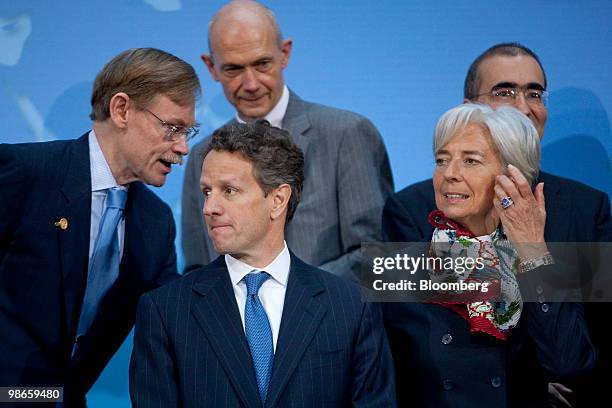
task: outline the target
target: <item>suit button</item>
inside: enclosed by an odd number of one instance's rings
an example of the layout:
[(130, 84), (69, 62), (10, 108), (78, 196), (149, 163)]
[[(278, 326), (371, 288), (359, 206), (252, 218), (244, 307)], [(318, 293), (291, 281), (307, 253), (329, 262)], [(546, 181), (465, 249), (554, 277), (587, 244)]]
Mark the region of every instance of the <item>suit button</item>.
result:
[(441, 340), (442, 344), (447, 345), (451, 343), (453, 339), (452, 335), (449, 333), (445, 333), (441, 338)]
[(536, 288), (536, 292), (537, 294), (541, 294), (543, 293), (543, 289), (541, 285), (538, 285)]
[(449, 380), (444, 380), (443, 383), (443, 388), (448, 391), (453, 390), (455, 387), (455, 383)]
[(545, 313), (547, 313), (548, 312), (550, 307), (549, 306), (548, 304), (544, 303), (541, 306), (541, 310)]
[(498, 388), (501, 386), (502, 382), (502, 381), (500, 377), (494, 377), (492, 378), (491, 379), (491, 386), (494, 388)]

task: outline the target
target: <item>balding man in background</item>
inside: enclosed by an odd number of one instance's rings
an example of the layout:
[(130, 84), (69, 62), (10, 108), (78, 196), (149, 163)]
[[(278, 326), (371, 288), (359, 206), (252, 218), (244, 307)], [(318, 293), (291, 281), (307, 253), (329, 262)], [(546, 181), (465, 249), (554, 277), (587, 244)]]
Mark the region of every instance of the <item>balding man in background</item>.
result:
[[(289, 131), (293, 140), (305, 153), (305, 180), (303, 197), (294, 217), (286, 228), (286, 239), (293, 251), (305, 261), (340, 276), (355, 278), (359, 271), (359, 250), (362, 241), (381, 241), (380, 217), (385, 200), (393, 191), (393, 182), (387, 153), (380, 135), (371, 122), (361, 115), (304, 101), (286, 87), (282, 73), (290, 61), (292, 40), (283, 38), (273, 13), (263, 5), (253, 1), (234, 1), (223, 7), (213, 18), (208, 30), (209, 53), (201, 56), (213, 79), (221, 83), (226, 97), (236, 110), (235, 122), (249, 122), (263, 117), (273, 125)], [(208, 143), (207, 139), (194, 147), (185, 174), (182, 205), (182, 243), (187, 271), (209, 263), (218, 255), (207, 235), (202, 212), (204, 198), (199, 188), (199, 182), (203, 160), (202, 153)]]

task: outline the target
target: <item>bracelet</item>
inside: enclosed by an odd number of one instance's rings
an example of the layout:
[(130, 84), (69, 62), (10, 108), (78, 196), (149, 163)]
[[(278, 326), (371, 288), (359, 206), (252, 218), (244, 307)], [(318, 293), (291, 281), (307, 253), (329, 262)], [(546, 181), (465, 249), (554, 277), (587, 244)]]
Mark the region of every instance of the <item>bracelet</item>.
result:
[(519, 269), (519, 273), (524, 273), (545, 265), (551, 265), (555, 263), (553, 258), (550, 252), (546, 252), (541, 256), (525, 261), (520, 262)]

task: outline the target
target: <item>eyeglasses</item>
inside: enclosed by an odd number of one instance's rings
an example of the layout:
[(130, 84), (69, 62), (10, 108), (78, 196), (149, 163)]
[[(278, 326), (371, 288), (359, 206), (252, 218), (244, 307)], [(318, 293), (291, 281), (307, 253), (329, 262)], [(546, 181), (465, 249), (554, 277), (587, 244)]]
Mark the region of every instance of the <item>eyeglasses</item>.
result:
[(476, 95), (476, 98), (483, 96), (489, 96), (494, 101), (501, 104), (514, 104), (521, 92), (525, 99), (526, 103), (532, 106), (545, 106), (548, 104), (549, 96), (549, 92), (540, 89), (536, 89), (512, 87), (497, 87), (488, 92), (482, 94)]
[(199, 132), (199, 126), (187, 127), (176, 125), (165, 121), (160, 118), (155, 114), (149, 110), (145, 108), (144, 110), (154, 116), (161, 124), (166, 130), (165, 138), (170, 141), (175, 142), (184, 137), (186, 141), (193, 139)]

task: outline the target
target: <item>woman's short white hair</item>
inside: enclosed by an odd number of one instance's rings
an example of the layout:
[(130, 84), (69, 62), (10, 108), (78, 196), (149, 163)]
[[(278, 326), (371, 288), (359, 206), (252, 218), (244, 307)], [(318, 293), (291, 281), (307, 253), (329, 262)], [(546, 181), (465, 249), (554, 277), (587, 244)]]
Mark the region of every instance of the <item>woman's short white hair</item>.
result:
[(516, 109), (510, 106), (504, 106), (493, 109), (486, 105), (471, 103), (465, 103), (449, 110), (439, 120), (434, 131), (433, 146), (434, 156), (459, 132), (470, 124), (478, 124), (484, 127), (489, 133), (493, 143), (500, 155), (504, 168), (510, 163), (520, 170), (532, 186), (537, 178), (539, 172), (540, 158), (540, 142), (538, 133), (529, 118)]

